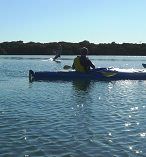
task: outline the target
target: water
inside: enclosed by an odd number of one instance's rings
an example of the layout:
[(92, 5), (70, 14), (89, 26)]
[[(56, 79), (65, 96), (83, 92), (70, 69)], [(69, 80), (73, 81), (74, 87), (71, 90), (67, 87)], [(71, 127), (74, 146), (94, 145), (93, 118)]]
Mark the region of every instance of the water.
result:
[[(125, 157), (146, 156), (146, 127), (145, 123), (146, 115), (146, 95), (146, 81), (132, 81), (128, 80), (118, 81), (88, 81), (84, 82), (74, 81), (35, 82), (31, 83), (28, 82), (28, 70), (32, 69), (33, 71), (46, 70), (58, 71), (62, 69), (64, 65), (71, 65), (72, 63), (73, 56), (63, 56), (61, 63), (52, 62), (48, 60), (48, 56), (0, 56), (0, 157), (83, 157)], [(108, 67), (110, 66), (122, 68), (142, 68), (141, 63), (146, 63), (146, 57), (103, 56), (90, 56), (97, 68), (98, 67)]]

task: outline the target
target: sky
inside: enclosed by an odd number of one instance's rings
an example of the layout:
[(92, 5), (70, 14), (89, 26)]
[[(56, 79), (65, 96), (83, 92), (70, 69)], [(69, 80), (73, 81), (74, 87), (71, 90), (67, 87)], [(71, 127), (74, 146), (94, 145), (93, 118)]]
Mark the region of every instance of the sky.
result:
[(25, 42), (39, 42), (43, 43), (64, 41), (65, 42), (72, 42), (77, 43), (86, 40), (92, 43), (109, 43), (113, 42), (120, 43), (146, 43), (146, 0), (0, 0), (0, 42), (11, 41), (17, 41), (21, 40)]

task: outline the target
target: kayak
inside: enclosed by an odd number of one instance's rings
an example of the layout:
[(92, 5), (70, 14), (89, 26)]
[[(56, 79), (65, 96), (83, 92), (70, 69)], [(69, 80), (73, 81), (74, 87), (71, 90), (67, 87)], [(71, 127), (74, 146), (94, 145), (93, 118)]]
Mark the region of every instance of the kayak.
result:
[(108, 81), (113, 80), (146, 80), (146, 70), (144, 69), (128, 69), (110, 68), (99, 68), (90, 71), (86, 73), (77, 72), (72, 70), (54, 71), (41, 71), (35, 72), (31, 70), (29, 70), (29, 80), (30, 82), (42, 80), (110, 80)]

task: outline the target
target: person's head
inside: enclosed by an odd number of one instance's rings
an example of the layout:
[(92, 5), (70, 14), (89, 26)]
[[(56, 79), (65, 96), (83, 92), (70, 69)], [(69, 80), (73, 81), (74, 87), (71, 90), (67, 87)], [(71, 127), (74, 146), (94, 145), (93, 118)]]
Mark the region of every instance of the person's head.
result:
[(81, 47), (80, 53), (81, 55), (86, 56), (88, 53), (88, 48), (84, 47), (82, 49)]

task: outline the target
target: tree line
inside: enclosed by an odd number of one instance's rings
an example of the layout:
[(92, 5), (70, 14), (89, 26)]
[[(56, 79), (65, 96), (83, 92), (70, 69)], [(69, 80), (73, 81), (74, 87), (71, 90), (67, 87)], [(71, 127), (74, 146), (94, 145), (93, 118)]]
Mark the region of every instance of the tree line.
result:
[[(91, 43), (88, 41), (86, 40), (78, 43), (64, 42), (59, 42), (59, 43), (62, 47), (62, 55), (78, 55), (80, 52), (80, 48), (82, 47), (86, 47), (89, 49), (90, 55), (125, 55), (142, 56), (146, 56), (146, 43), (137, 44), (135, 43), (123, 43), (121, 44), (113, 42), (111, 43), (101, 43), (97, 44)], [(53, 55), (58, 43), (56, 42), (45, 43), (33, 42), (24, 43), (23, 41), (13, 41), (11, 42), (4, 42), (0, 43), (0, 55)]]

